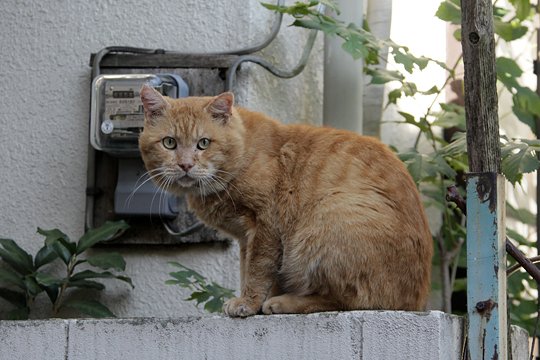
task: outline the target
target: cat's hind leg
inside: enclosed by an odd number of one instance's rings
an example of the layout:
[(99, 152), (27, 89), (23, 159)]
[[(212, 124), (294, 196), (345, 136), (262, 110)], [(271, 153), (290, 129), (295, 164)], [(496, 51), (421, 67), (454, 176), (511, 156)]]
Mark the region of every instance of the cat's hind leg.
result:
[(270, 298), (263, 303), (262, 310), (263, 314), (279, 314), (310, 313), (328, 311), (344, 310), (343, 305), (342, 305), (336, 301), (320, 295), (312, 295), (302, 296), (291, 294), (282, 294), (284, 295), (275, 296)]

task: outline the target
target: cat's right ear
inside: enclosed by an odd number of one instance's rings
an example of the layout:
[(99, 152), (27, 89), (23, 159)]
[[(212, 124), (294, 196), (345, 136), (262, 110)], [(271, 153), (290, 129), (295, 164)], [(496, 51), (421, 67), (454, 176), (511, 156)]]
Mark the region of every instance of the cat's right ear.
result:
[(140, 97), (143, 104), (145, 116), (145, 120), (150, 124), (155, 125), (156, 119), (164, 115), (165, 111), (171, 106), (160, 93), (151, 86), (144, 84), (140, 90)]

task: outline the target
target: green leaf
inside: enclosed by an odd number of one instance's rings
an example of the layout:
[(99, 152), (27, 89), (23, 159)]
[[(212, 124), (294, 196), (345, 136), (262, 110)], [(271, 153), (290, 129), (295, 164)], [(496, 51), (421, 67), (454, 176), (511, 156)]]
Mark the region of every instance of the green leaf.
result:
[(530, 247), (534, 247), (534, 242), (527, 239), (520, 234), (516, 231), (512, 229), (508, 228), (506, 228), (506, 235), (511, 239), (516, 241), (521, 245), (525, 245)]
[(221, 312), (222, 312), (224, 302), (222, 299), (218, 298), (213, 298), (213, 299), (205, 303), (204, 308), (207, 311), (212, 313)]
[(90, 270), (83, 270), (83, 271), (73, 274), (70, 278), (70, 280), (75, 281), (88, 279), (103, 278), (113, 278), (116, 276), (110, 272), (97, 272)]
[(28, 275), (23, 279), (23, 280), (25, 284), (27, 292), (33, 297), (37, 296), (40, 293), (44, 291), (39, 285), (34, 276)]
[(202, 275), (194, 270), (183, 265), (177, 262), (169, 262), (170, 265), (183, 269), (184, 271), (173, 274), (176, 274), (181, 273), (180, 278), (184, 278), (184, 277), (188, 278), (192, 278), (200, 282), (205, 282), (206, 278)]
[(225, 288), (219, 285), (214, 282), (213, 282), (207, 286), (207, 288), (214, 296), (228, 299), (234, 297), (234, 291), (230, 289)]
[(407, 48), (401, 47), (394, 47), (392, 51), (394, 58), (395, 62), (400, 64), (404, 66), (405, 70), (410, 73), (412, 73), (415, 65), (419, 70), (423, 70), (429, 63), (429, 59), (425, 57), (417, 57), (408, 52)]
[(462, 38), (462, 33), (461, 28), (456, 29), (453, 33), (453, 37), (459, 42), (461, 42)]
[(432, 125), (437, 126), (444, 128), (457, 128), (462, 131), (464, 131), (466, 127), (465, 122), (465, 111), (464, 107), (456, 104), (440, 104), (443, 111), (437, 114), (437, 119), (431, 123)]
[(75, 274), (71, 276), (70, 281), (77, 281), (89, 279), (105, 278), (116, 279), (127, 283), (133, 288), (134, 288), (133, 284), (130, 278), (126, 276), (121, 276), (113, 274), (110, 272), (96, 272), (89, 270), (85, 270)]
[(517, 89), (522, 88), (516, 80), (523, 74), (522, 70), (516, 62), (516, 61), (510, 58), (502, 57), (497, 57), (496, 62), (497, 79), (508, 89), (512, 92), (512, 89)]
[(3, 284), (9, 284), (14, 285), (22, 289), (26, 289), (23, 279), (23, 277), (19, 274), (7, 268), (0, 268), (0, 283)]
[(180, 271), (171, 273), (170, 274), (174, 279), (167, 280), (166, 283), (180, 286), (192, 290), (191, 296), (185, 300), (195, 301), (197, 306), (198, 304), (205, 303), (204, 308), (210, 312), (218, 312), (222, 310), (224, 300), (234, 296), (234, 291), (223, 287), (213, 282), (209, 283), (207, 281), (202, 275), (193, 270), (175, 262), (171, 262), (170, 264), (181, 269)]
[(454, 156), (458, 156), (466, 153), (467, 151), (466, 133), (462, 132), (457, 132), (453, 137), (450, 143), (442, 147), (439, 151), (443, 156), (453, 157)]
[(526, 26), (521, 25), (519, 21), (506, 22), (496, 16), (494, 19), (494, 32), (498, 35), (504, 40), (508, 42), (518, 39), (522, 37), (527, 33), (528, 29)]
[(44, 286), (44, 289), (47, 295), (53, 304), (55, 303), (58, 297), (59, 291), (59, 286), (53, 285), (49, 286)]
[(74, 254), (60, 241), (56, 241), (50, 245), (53, 250), (57, 255), (66, 265), (70, 262), (72, 257)]
[(424, 132), (429, 130), (429, 125), (425, 119), (426, 118), (420, 118), (419, 121), (416, 121), (414, 116), (408, 113), (402, 111), (398, 111), (398, 112), (404, 119), (404, 123), (405, 123), (416, 126), (417, 127), (422, 131)]
[(196, 305), (198, 305), (206, 301), (211, 297), (210, 293), (202, 291), (196, 291), (192, 293), (190, 297), (185, 299), (187, 301), (196, 301)]
[(384, 84), (389, 82), (396, 81), (403, 82), (405, 78), (399, 71), (395, 71), (383, 69), (375, 69), (365, 68), (365, 73), (371, 76), (371, 84)]
[(532, 11), (531, 12), (532, 8), (530, 1), (531, 0), (510, 0), (510, 2), (514, 7), (516, 11), (516, 17), (521, 21), (525, 20), (526, 19), (531, 15)]
[(38, 228), (38, 233), (46, 237), (45, 240), (45, 246), (49, 246), (58, 256), (63, 262), (67, 265), (71, 259), (72, 255), (74, 255), (76, 250), (76, 244), (70, 241), (69, 237), (61, 231), (57, 229), (46, 230)]
[(435, 94), (439, 92), (441, 92), (440, 91), (437, 86), (434, 85), (434, 86), (429, 89), (425, 91), (419, 91), (424, 95), (430, 95)]
[(77, 254), (81, 253), (92, 246), (100, 242), (104, 242), (112, 239), (121, 232), (122, 232), (129, 228), (129, 225), (124, 221), (118, 221), (114, 222), (106, 221), (105, 224), (97, 228), (91, 229), (86, 232), (80, 239), (77, 245)]
[(58, 256), (57, 254), (51, 246), (45, 245), (38, 251), (38, 252), (35, 257), (34, 262), (34, 266), (36, 270), (40, 268), (40, 267), (49, 263), (55, 260)]
[(370, 50), (363, 44), (362, 38), (354, 34), (349, 35), (344, 41), (342, 45), (342, 49), (349, 53), (355, 60), (367, 58), (370, 54)]
[(99, 318), (116, 317), (106, 306), (99, 302), (94, 300), (68, 300), (64, 302), (62, 307), (72, 308), (84, 314), (92, 317)]
[(435, 172), (428, 156), (424, 154), (421, 154), (413, 150), (413, 151), (403, 153), (399, 153), (398, 156), (405, 164), (414, 181), (418, 184), (418, 183), (426, 178), (431, 177), (436, 175), (436, 172)]
[(45, 230), (38, 227), (37, 232), (42, 235), (45, 236), (45, 243), (46, 245), (50, 245), (55, 242), (59, 240), (63, 240), (63, 242), (67, 243), (71, 242), (68, 236), (64, 233), (58, 229)]
[(402, 97), (402, 92), (401, 88), (399, 89), (395, 89), (389, 92), (388, 95), (388, 104), (397, 104), (397, 100)]
[(90, 265), (106, 270), (113, 268), (114, 270), (125, 271), (126, 263), (124, 259), (119, 253), (113, 252), (99, 254), (91, 256), (86, 259)]
[(50, 286), (61, 285), (63, 281), (63, 280), (52, 276), (49, 274), (42, 272), (37, 272), (35, 275), (35, 280), (36, 280), (38, 284), (45, 286)]
[(7, 263), (15, 270), (23, 275), (29, 274), (33, 272), (33, 263), (32, 256), (16, 244), (13, 240), (9, 239), (0, 239), (0, 245), (4, 248), (0, 248), (0, 257)]
[(536, 126), (534, 116), (540, 116), (540, 97), (535, 92), (530, 89), (526, 87), (520, 87), (516, 89), (517, 91), (513, 96), (513, 107), (512, 109), (520, 121), (521, 121), (529, 126), (534, 133), (536, 129)]
[(71, 278), (68, 282), (67, 288), (68, 287), (72, 287), (83, 288), (101, 290), (105, 289), (104, 285), (96, 281), (88, 280), (80, 280), (72, 281)]
[(333, 10), (338, 16), (341, 13), (338, 5), (335, 1), (331, 0), (319, 0), (319, 3), (325, 5), (327, 8)]
[(444, 21), (449, 22), (453, 24), (461, 24), (461, 10), (459, 6), (454, 3), (450, 1), (443, 1), (439, 6), (438, 10), (436, 12), (435, 16)]
[(533, 149), (530, 148), (528, 144), (521, 142), (510, 142), (503, 144), (501, 152), (503, 158), (501, 163), (502, 171), (506, 178), (513, 184), (521, 181), (523, 173), (528, 173), (536, 170), (540, 167), (540, 163)]
[(449, 178), (453, 178), (457, 175), (456, 174), (455, 170), (451, 167), (443, 156), (437, 155), (432, 157), (431, 161), (432, 163), (435, 167), (436, 172), (445, 176)]
[(524, 208), (515, 209), (517, 208), (515, 208), (507, 202), (506, 203), (506, 213), (507, 217), (517, 220), (527, 225), (534, 226), (536, 225), (536, 215)]
[(509, 14), (510, 12), (508, 8), (504, 7), (497, 6), (496, 4), (493, 4), (493, 16), (497, 17), (502, 18)]
[(131, 278), (126, 276), (122, 276), (116, 275), (115, 278), (121, 281), (128, 283), (131, 287), (132, 289), (135, 288), (134, 284), (132, 282)]
[(455, 171), (448, 165), (448, 163), (440, 153), (424, 154), (418, 153), (415, 149), (409, 150), (411, 151), (399, 153), (398, 157), (403, 161), (412, 177), (417, 184), (428, 179), (433, 178), (439, 175), (444, 175), (452, 178), (456, 175)]
[(19, 308), (22, 308), (26, 307), (26, 298), (25, 293), (4, 288), (0, 288), (0, 297)]

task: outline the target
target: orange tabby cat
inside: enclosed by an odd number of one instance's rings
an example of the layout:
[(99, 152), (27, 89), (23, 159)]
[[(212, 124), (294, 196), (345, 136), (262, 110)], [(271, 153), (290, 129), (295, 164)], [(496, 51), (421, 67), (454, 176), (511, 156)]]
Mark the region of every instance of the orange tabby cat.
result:
[(150, 174), (161, 187), (176, 194), (186, 194), (190, 207), (203, 222), (237, 239), (240, 245), (241, 295), (228, 301), (224, 306), (225, 313), (234, 317), (244, 317), (259, 313), (306, 313), (335, 310), (372, 309), (422, 310), (425, 306), (429, 290), (432, 249), (432, 240), (417, 189), (404, 166), (388, 148), (375, 139), (340, 130), (302, 125), (284, 125), (262, 114), (235, 107), (233, 93), (224, 93), (216, 97), (194, 97), (175, 100), (163, 97), (151, 87), (143, 86), (141, 96), (145, 110), (145, 126), (139, 141), (142, 157)]

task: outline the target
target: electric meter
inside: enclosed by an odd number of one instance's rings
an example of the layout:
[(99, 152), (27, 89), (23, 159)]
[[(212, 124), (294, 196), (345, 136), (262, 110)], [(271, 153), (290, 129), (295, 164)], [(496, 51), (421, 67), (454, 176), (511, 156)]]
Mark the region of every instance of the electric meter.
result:
[(90, 142), (95, 149), (106, 153), (117, 158), (118, 173), (114, 195), (114, 213), (121, 216), (158, 216), (164, 219), (174, 219), (178, 214), (178, 200), (174, 195), (162, 192), (148, 178), (138, 149), (138, 139), (144, 125), (144, 110), (140, 95), (140, 90), (143, 84), (148, 84), (165, 96), (176, 98), (188, 96), (188, 87), (181, 77), (175, 74), (117, 74), (113, 75), (99, 75), (92, 81), (91, 100)]
[(100, 75), (93, 79), (91, 100), (90, 142), (96, 150), (103, 151), (116, 156), (130, 156), (139, 155), (138, 138), (144, 124), (144, 111), (139, 92), (143, 84), (147, 84), (153, 87), (163, 95), (173, 98), (184, 97), (188, 96), (188, 87), (181, 77), (175, 74), (124, 74), (120, 75)]

